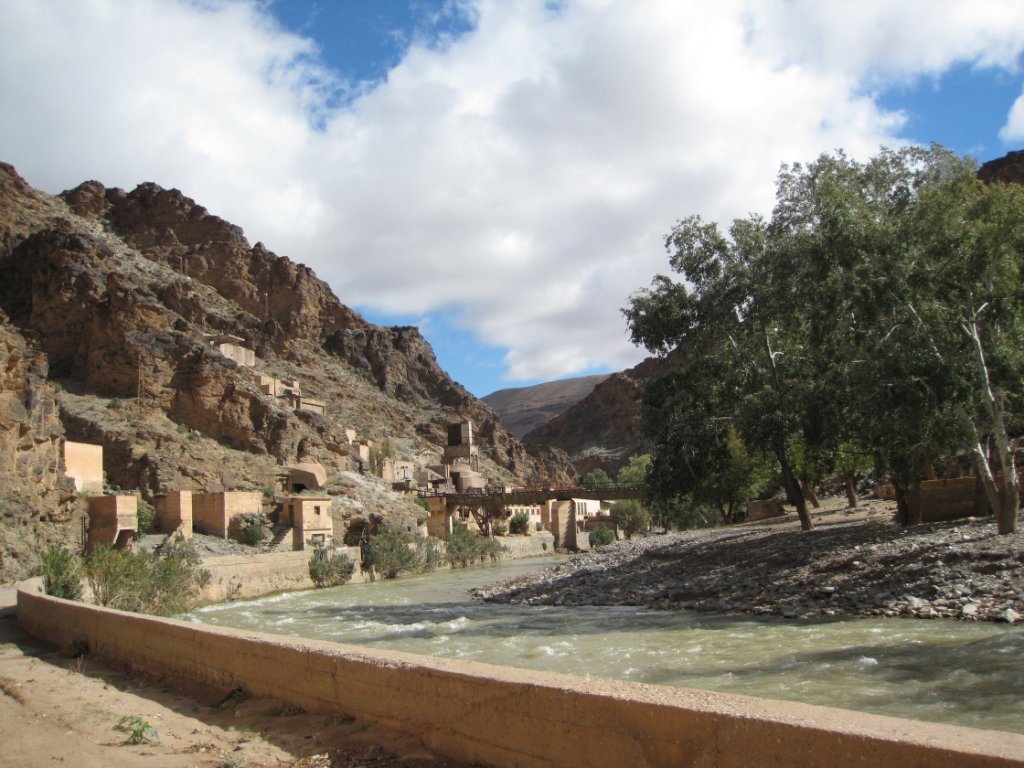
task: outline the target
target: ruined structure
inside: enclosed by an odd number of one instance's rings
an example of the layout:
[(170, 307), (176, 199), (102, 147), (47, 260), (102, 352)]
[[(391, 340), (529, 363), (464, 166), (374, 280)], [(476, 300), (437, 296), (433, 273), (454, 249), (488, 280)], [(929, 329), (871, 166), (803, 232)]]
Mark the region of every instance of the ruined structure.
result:
[(292, 528), (292, 549), (296, 551), (306, 549), (307, 545), (329, 547), (333, 541), (333, 524), (330, 512), (331, 508), (331, 497), (324, 495), (302, 495), (287, 497), (282, 506), (284, 516)]
[(103, 460), (103, 446), (76, 442), (65, 440), (63, 446), (64, 473), (73, 483), (76, 493), (102, 494), (104, 485)]
[(133, 495), (90, 496), (88, 503), (89, 507), (89, 523), (85, 548), (87, 553), (91, 553), (97, 546), (108, 545), (115, 549), (126, 549), (130, 547), (132, 539), (139, 528), (137, 514), (138, 498)]

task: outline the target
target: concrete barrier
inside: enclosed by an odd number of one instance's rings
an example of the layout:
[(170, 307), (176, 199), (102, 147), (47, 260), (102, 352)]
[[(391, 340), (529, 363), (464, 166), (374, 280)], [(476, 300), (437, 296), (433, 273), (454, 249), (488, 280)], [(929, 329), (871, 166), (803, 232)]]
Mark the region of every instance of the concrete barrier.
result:
[(535, 768), (621, 766), (725, 768), (787, 766), (838, 768), (845, 766), (900, 766), (904, 768), (982, 768), (1024, 765), (1024, 735), (910, 721), (801, 704), (600, 679), (588, 679), (227, 629), (121, 612), (52, 598), (23, 587), (18, 594), (18, 622), (28, 634), (59, 646), (84, 642), (93, 654), (144, 670), (231, 687), (241, 686), (253, 695), (269, 697), (315, 712), (341, 712), (419, 737), (432, 750), (456, 759), (503, 767)]

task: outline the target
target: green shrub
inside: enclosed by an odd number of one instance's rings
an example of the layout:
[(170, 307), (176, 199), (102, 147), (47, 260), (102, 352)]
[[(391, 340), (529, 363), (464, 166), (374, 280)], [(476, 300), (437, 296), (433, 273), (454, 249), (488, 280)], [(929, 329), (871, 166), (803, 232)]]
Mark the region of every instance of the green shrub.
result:
[(612, 517), (616, 525), (625, 535), (627, 539), (640, 532), (645, 532), (650, 529), (651, 521), (651, 514), (636, 500), (624, 500), (616, 503), (612, 511)]
[(507, 549), (493, 539), (476, 534), (463, 527), (459, 526), (451, 533), (446, 541), (446, 559), (453, 568), (463, 568), (477, 562), (482, 562), (486, 559), (493, 561), (499, 560)]
[(513, 515), (509, 523), (509, 531), (513, 534), (526, 534), (529, 529), (529, 515), (524, 511), (519, 511)]
[(255, 547), (259, 546), (262, 542), (264, 537), (264, 531), (262, 527), (255, 525), (249, 525), (242, 529), (242, 542), (250, 546)]
[(416, 550), (419, 563), (418, 570), (422, 572), (431, 572), (441, 565), (445, 564), (445, 554), (443, 550), (442, 543), (436, 537), (419, 537), (416, 542)]
[(419, 558), (417, 553), (410, 545), (414, 544), (414, 537), (409, 533), (397, 530), (386, 529), (371, 537), (365, 550), (363, 563), (364, 569), (371, 569), (384, 578), (391, 579), (402, 573), (416, 571), (419, 566)]
[(82, 591), (81, 576), (81, 565), (77, 559), (63, 548), (50, 547), (42, 554), (42, 570), (46, 594), (69, 600), (77, 600), (81, 598)]
[(589, 532), (589, 542), (592, 547), (605, 546), (614, 542), (615, 538), (614, 532), (608, 528), (604, 523), (598, 523), (595, 529)]
[(491, 523), (491, 530), (493, 535), (497, 536), (504, 535), (508, 532), (508, 526), (504, 521), (496, 520)]
[(85, 572), (97, 602), (101, 605), (122, 610), (159, 615), (171, 615), (185, 611), (209, 580), (210, 572), (201, 568), (199, 556), (189, 544), (179, 540), (170, 544), (161, 554), (132, 553), (101, 546), (85, 559)]
[(414, 503), (425, 511), (430, 512), (430, 504), (426, 499), (422, 498), (415, 498)]
[(140, 499), (137, 505), (137, 530), (135, 536), (136, 540), (151, 532), (156, 521), (156, 511), (150, 504)]
[(309, 560), (309, 575), (317, 588), (340, 586), (346, 583), (351, 579), (355, 569), (355, 565), (345, 552), (331, 552), (318, 546)]

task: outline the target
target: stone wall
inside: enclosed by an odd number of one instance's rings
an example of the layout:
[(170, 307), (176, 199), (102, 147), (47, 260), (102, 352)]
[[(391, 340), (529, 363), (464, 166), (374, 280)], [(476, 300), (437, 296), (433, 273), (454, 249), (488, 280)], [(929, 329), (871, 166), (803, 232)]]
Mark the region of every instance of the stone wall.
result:
[(262, 494), (258, 492), (232, 491), (215, 493), (197, 493), (193, 495), (193, 524), (196, 531), (227, 539), (231, 519), (237, 515), (249, 513), (259, 513), (262, 509)]
[[(211, 572), (211, 580), (201, 594), (200, 600), (206, 604), (229, 600), (254, 598), (271, 593), (292, 590), (313, 589), (314, 585), (309, 576), (308, 565), (311, 554), (308, 550), (276, 553), (256, 553), (244, 555), (233, 555), (203, 558), (202, 566)], [(360, 565), (361, 558), (359, 547), (349, 547), (338, 550), (345, 552), (356, 566), (351, 582), (357, 583), (365, 581)]]
[(76, 492), (102, 494), (104, 487), (103, 462), (103, 447), (99, 445), (69, 441), (65, 440), (63, 447), (63, 454), (65, 473), (74, 483)]
[(59, 647), (83, 643), (91, 654), (147, 672), (197, 680), (231, 689), (239, 686), (252, 695), (272, 698), (313, 713), (341, 713), (416, 736), (431, 750), (458, 760), (508, 768), (596, 768), (614, 766), (737, 768), (744, 766), (800, 766), (804, 768), (842, 768), (857, 766), (900, 766), (904, 768), (1003, 768), (1024, 766), (1024, 735), (927, 723), (795, 703), (594, 678), (582, 678), (243, 631), (121, 612), (42, 595), (35, 589), (23, 586), (18, 595), (18, 622), (28, 634)]

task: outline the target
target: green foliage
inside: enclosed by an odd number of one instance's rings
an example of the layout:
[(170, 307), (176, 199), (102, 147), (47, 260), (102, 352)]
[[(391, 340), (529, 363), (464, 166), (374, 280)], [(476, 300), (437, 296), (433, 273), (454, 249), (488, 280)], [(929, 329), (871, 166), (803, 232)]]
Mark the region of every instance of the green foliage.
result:
[(595, 529), (589, 532), (589, 542), (591, 547), (604, 546), (611, 544), (615, 541), (615, 533), (603, 523), (598, 523)]
[(622, 530), (627, 539), (638, 533), (649, 531), (651, 523), (651, 515), (639, 501), (633, 500), (619, 500), (612, 509), (612, 517), (617, 527)]
[(524, 534), (528, 533), (530, 520), (528, 512), (520, 511), (513, 515), (509, 522), (509, 531), (513, 534)]
[(615, 484), (604, 469), (597, 468), (588, 473), (581, 482), (582, 487), (592, 490), (597, 490), (610, 487)]
[(124, 732), (128, 734), (127, 744), (138, 745), (146, 743), (153, 744), (159, 743), (158, 733), (151, 723), (135, 715), (123, 716), (115, 727), (116, 730)]
[(508, 531), (508, 526), (503, 520), (494, 520), (491, 524), (491, 528), (492, 534), (496, 536), (505, 535)]
[(309, 575), (315, 586), (319, 588), (340, 586), (348, 582), (354, 574), (355, 565), (349, 557), (344, 552), (331, 552), (320, 547), (316, 547), (308, 563)]
[(141, 499), (137, 501), (137, 526), (136, 539), (151, 532), (153, 529), (156, 519), (156, 512), (153, 506)]
[(44, 551), (41, 559), (45, 590), (46, 594), (65, 599), (72, 600), (79, 600), (82, 594), (81, 573), (81, 565), (77, 559), (64, 548), (51, 547)]
[(651, 466), (652, 458), (650, 453), (633, 455), (625, 465), (621, 467), (617, 475), (617, 483), (621, 485), (641, 485), (647, 483), (647, 475)]
[(390, 441), (386, 439), (371, 446), (369, 454), (369, 461), (371, 473), (378, 477), (382, 476), (386, 462), (394, 456), (394, 449)]
[(418, 537), (416, 541), (416, 551), (418, 562), (418, 570), (421, 572), (430, 572), (434, 570), (445, 563), (446, 559), (444, 549), (441, 541), (434, 537), (429, 536), (425, 537)]
[(734, 221), (727, 234), (694, 216), (680, 221), (666, 239), (670, 267), (680, 278), (656, 277), (651, 288), (633, 295), (625, 313), (635, 342), (672, 359), (665, 376), (648, 386), (644, 396), (644, 426), (654, 446), (650, 478), (655, 497), (666, 503), (695, 494), (699, 506), (707, 496), (706, 479), (728, 477), (730, 462), (741, 463), (726, 429), (732, 426), (750, 458), (770, 453), (806, 528), (810, 526), (798, 481), (835, 472), (847, 444), (875, 457), (877, 470), (893, 480), (902, 499), (940, 457), (989, 443), (1008, 465), (1008, 436), (1021, 428), (1016, 416), (1024, 378), (1024, 303), (1020, 255), (1024, 250), (1024, 191), (1017, 185), (984, 185), (975, 178), (973, 164), (937, 147), (884, 151), (864, 164), (839, 153), (782, 169), (771, 219), (754, 216)]
[(184, 612), (210, 579), (210, 572), (201, 568), (199, 556), (189, 544), (179, 540), (168, 545), (162, 554), (125, 552), (101, 546), (85, 559), (84, 570), (98, 604), (121, 610), (159, 615), (170, 615)]
[(364, 554), (363, 568), (372, 570), (383, 578), (392, 579), (403, 573), (414, 572), (419, 568), (419, 558), (414, 548), (415, 537), (408, 532), (392, 529), (385, 529), (370, 538)]
[(425, 499), (421, 498), (416, 498), (414, 501), (415, 504), (420, 507), (426, 512), (430, 512), (430, 506), (429, 502)]
[(461, 526), (457, 526), (445, 541), (447, 562), (454, 568), (463, 568), (477, 562), (482, 562), (486, 560), (495, 561), (501, 558), (507, 549), (491, 538), (476, 534)]
[(262, 542), (264, 538), (264, 530), (261, 526), (255, 525), (248, 525), (242, 529), (242, 542), (253, 547), (258, 547)]

